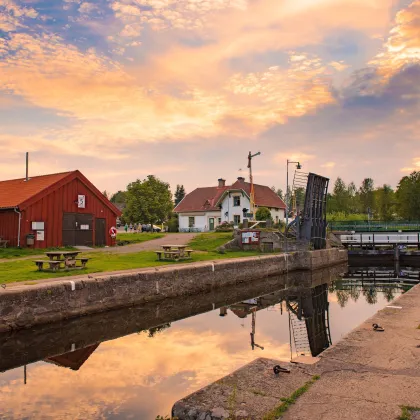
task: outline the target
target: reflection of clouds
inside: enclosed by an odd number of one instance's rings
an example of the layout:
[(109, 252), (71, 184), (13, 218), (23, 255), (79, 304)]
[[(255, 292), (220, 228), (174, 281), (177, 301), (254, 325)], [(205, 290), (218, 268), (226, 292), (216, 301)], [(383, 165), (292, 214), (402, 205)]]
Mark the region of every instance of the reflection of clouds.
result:
[[(168, 414), (174, 402), (220, 378), (258, 357), (288, 360), (290, 355), (287, 311), (282, 316), (278, 310), (262, 310), (257, 312), (256, 331), (256, 342), (264, 346), (265, 350), (250, 351), (251, 316), (240, 320), (230, 310), (227, 317), (222, 318), (214, 311), (174, 323), (150, 339), (145, 332), (102, 343), (78, 372), (41, 362), (28, 366), (28, 385), (23, 386), (22, 369), (16, 369), (0, 375), (0, 406), (8, 408), (4, 415), (15, 418), (43, 418), (66, 419), (108, 418), (112, 415), (128, 418), (154, 419), (157, 414)], [(386, 303), (383, 293), (378, 293), (378, 303), (370, 306), (362, 297), (356, 305), (350, 298), (343, 309), (337, 303), (336, 292), (329, 293), (330, 311), (330, 323), (333, 342), (372, 315)]]
[[(153, 418), (158, 414), (166, 414), (175, 401), (192, 392), (216, 380), (261, 355), (269, 357), (287, 357), (289, 346), (276, 344), (271, 337), (264, 337), (261, 331), (259, 337), (269, 349), (259, 354), (249, 351), (248, 340), (244, 343), (242, 330), (234, 330), (227, 334), (207, 330), (203, 331), (191, 329), (175, 329), (166, 330), (152, 338), (148, 338), (146, 334), (134, 335), (103, 344), (86, 362), (78, 372), (42, 363), (28, 366), (28, 384), (25, 388), (20, 377), (0, 386), (0, 405), (8, 408), (11, 417), (16, 418), (32, 417), (41, 418), (48, 412), (52, 413), (51, 418), (63, 419), (88, 418), (105, 418), (104, 413), (123, 413), (128, 410), (139, 413), (140, 407), (147, 411), (144, 418)], [(17, 369), (12, 372), (14, 377), (21, 376), (23, 370)]]

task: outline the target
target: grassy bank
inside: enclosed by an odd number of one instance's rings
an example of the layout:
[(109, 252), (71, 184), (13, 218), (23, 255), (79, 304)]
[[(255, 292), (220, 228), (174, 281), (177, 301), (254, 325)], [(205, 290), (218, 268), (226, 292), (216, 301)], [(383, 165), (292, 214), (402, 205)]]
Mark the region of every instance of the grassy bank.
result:
[(256, 252), (228, 252), (225, 254), (220, 254), (213, 252), (201, 252), (193, 254), (193, 259), (179, 262), (168, 262), (158, 261), (155, 252), (142, 251), (141, 252), (125, 254), (103, 253), (83, 253), (83, 256), (93, 258), (89, 261), (86, 269), (67, 272), (50, 273), (46, 272), (38, 272), (33, 260), (25, 260), (1, 263), (0, 283), (10, 283), (31, 280), (35, 280), (58, 277), (62, 277), (78, 275), (90, 273), (95, 273), (159, 266), (171, 264), (177, 264), (227, 258), (234, 258), (260, 254)]
[(223, 245), (233, 238), (232, 232), (224, 232), (216, 233), (218, 232), (210, 233), (205, 233), (197, 235), (192, 241), (190, 241), (189, 245), (192, 249), (200, 251), (215, 252), (217, 248)]

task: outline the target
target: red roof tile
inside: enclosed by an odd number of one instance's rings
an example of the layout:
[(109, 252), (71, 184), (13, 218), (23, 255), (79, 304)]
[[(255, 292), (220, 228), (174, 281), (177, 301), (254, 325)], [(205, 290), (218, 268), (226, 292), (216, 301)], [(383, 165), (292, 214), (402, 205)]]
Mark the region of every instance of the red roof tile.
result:
[(77, 170), (73, 171), (46, 175), (31, 177), (28, 182), (23, 178), (12, 180), (0, 181), (0, 209), (8, 209), (18, 207), (22, 211), (22, 206), (24, 207), (29, 204), (31, 200), (39, 194), (63, 180), (67, 178), (69, 182), (75, 178), (77, 178), (83, 182), (97, 197), (100, 200), (117, 216), (121, 216), (121, 211), (112, 203), (82, 174)]
[[(201, 211), (219, 211), (220, 209), (216, 205), (218, 201), (225, 191), (243, 189), (248, 196), (250, 195), (250, 183), (237, 180), (232, 186), (218, 187), (210, 187), (198, 188), (187, 195), (184, 198), (176, 207), (174, 211), (178, 213)], [(256, 205), (270, 207), (285, 209), (286, 208), (285, 204), (276, 193), (272, 191), (269, 187), (256, 184), (254, 184), (255, 200)]]
[(31, 177), (28, 182), (23, 178), (12, 180), (0, 181), (0, 208), (10, 208), (17, 207), (32, 197), (49, 187), (63, 179), (73, 172), (66, 172), (62, 173)]
[(203, 188), (198, 188), (193, 191), (185, 196), (183, 200), (178, 204), (174, 210), (176, 212), (201, 211), (220, 211), (216, 204), (222, 193), (230, 188), (228, 187), (207, 187)]
[[(271, 207), (285, 209), (286, 205), (280, 197), (268, 187), (262, 185), (254, 184), (255, 204), (260, 207), (263, 206), (267, 207)], [(237, 180), (232, 186), (231, 189), (242, 189), (246, 192), (249, 197), (250, 193), (250, 183)]]

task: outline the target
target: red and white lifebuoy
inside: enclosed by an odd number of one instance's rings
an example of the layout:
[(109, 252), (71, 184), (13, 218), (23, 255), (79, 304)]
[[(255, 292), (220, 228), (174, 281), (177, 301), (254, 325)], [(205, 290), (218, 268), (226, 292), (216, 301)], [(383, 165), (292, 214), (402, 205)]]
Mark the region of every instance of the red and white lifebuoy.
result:
[(116, 238), (117, 234), (117, 230), (116, 227), (112, 226), (109, 230), (109, 235), (110, 233), (111, 238)]

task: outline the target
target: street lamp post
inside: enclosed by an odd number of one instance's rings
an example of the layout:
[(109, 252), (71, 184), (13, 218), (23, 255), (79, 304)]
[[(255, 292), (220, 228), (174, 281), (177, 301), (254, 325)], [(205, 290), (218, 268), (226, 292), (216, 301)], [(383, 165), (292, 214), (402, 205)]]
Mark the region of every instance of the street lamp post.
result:
[(287, 173), (286, 192), (286, 229), (288, 225), (288, 221), (289, 217), (288, 218), (289, 210), (289, 171), (288, 173), (289, 164), (296, 164), (296, 169), (300, 170), (302, 168), (302, 164), (301, 166), (300, 162), (291, 161), (287, 160)]

